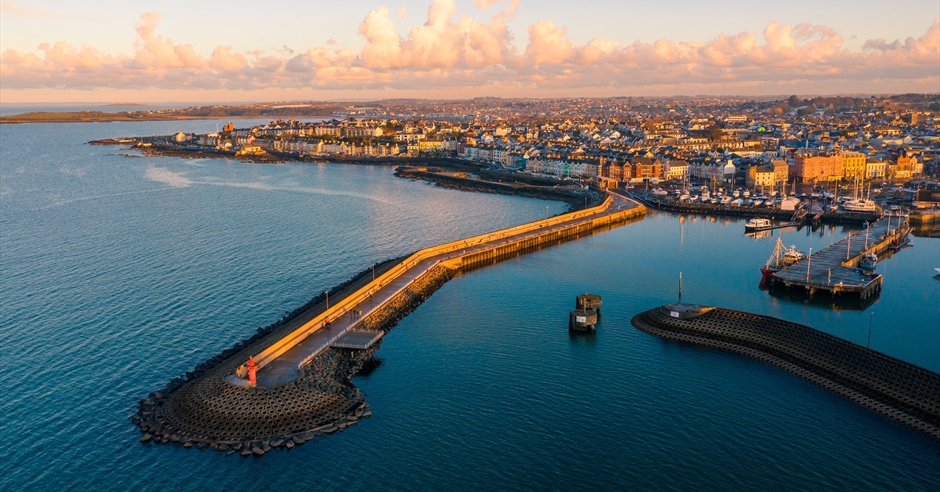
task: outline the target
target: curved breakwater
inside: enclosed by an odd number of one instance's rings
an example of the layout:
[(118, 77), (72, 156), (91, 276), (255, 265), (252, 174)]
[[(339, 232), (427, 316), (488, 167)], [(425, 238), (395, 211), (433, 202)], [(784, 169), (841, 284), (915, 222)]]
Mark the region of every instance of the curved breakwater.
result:
[(940, 440), (940, 374), (935, 373), (803, 325), (772, 317), (725, 309), (683, 305), (668, 305), (639, 313), (631, 321), (636, 328), (664, 338), (736, 352), (773, 365), (851, 400), (890, 418)]

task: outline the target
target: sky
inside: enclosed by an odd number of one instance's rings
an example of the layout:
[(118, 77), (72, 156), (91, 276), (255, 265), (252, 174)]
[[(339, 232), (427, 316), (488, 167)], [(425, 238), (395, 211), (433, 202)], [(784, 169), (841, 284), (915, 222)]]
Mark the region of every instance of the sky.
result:
[(98, 0), (94, 1), (0, 1), (0, 103), (117, 102), (176, 102), (199, 103), (396, 98), (664, 96), (675, 95), (757, 95), (940, 92), (940, 3), (936, 0), (854, 0), (759, 2), (735, 0), (580, 1), (532, 0), (430, 0), (390, 3), (386, 0), (345, 0), (341, 2), (227, 0), (223, 2)]

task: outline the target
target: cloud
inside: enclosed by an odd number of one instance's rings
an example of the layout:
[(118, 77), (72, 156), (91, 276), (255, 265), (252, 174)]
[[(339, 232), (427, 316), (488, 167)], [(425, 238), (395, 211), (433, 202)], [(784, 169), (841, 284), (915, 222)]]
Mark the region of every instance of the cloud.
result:
[(525, 94), (573, 94), (602, 91), (653, 91), (671, 87), (674, 92), (698, 93), (740, 87), (766, 87), (768, 91), (794, 92), (794, 87), (830, 86), (837, 92), (847, 85), (874, 82), (902, 87), (936, 87), (940, 82), (936, 65), (940, 55), (940, 19), (934, 20), (922, 36), (893, 41), (874, 39), (865, 41), (861, 50), (846, 49), (841, 35), (825, 25), (768, 23), (761, 40), (756, 32), (723, 33), (707, 41), (677, 41), (666, 39), (625, 44), (599, 37), (579, 46), (569, 39), (567, 29), (548, 18), (527, 26), (521, 52), (507, 23), (519, 2), (479, 0), (474, 5), (483, 11), (502, 6), (485, 21), (459, 14), (453, 0), (434, 0), (428, 8), (426, 21), (401, 35), (387, 7), (376, 8), (367, 14), (357, 29), (364, 43), (360, 49), (343, 48), (333, 42), (296, 52), (286, 48), (267, 55), (260, 51), (238, 51), (227, 45), (216, 46), (204, 57), (191, 44), (177, 43), (158, 34), (159, 12), (144, 13), (136, 26), (137, 40), (130, 54), (108, 54), (87, 45), (75, 46), (65, 41), (41, 44), (36, 52), (7, 49), (0, 56), (4, 92), (42, 88), (90, 90), (94, 89), (271, 91), (288, 89), (460, 91)]
[(403, 5), (400, 9), (397, 15), (399, 19), (403, 19), (406, 18), (407, 12), (407, 6)]

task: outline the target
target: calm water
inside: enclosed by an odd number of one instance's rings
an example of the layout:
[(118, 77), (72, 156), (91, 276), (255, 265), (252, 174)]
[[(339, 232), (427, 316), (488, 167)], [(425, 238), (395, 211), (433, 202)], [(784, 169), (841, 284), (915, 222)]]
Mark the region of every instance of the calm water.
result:
[[(865, 344), (872, 319), (871, 347), (935, 371), (940, 369), (940, 282), (930, 277), (940, 262), (940, 240), (915, 238), (915, 245), (879, 266), (886, 278), (881, 299), (863, 312), (779, 300), (757, 289), (758, 265), (767, 259), (776, 237), (756, 240), (742, 236), (743, 224), (653, 214), (643, 221), (471, 273), (451, 281), (387, 336), (378, 354), (385, 364), (357, 382), (373, 406), (374, 418), (327, 439), (259, 459), (244, 459), (179, 448), (140, 446), (136, 429), (128, 421), (138, 398), (371, 263), (439, 242), (558, 213), (562, 205), (513, 197), (455, 192), (392, 177), (390, 168), (334, 165), (246, 165), (230, 161), (119, 157), (119, 148), (81, 145), (87, 140), (120, 135), (212, 130), (217, 122), (0, 126), (0, 351), (6, 378), (0, 393), (0, 488), (7, 490), (241, 490), (258, 487), (332, 489), (694, 489), (866, 489), (927, 490), (940, 481), (940, 444), (781, 371), (740, 356), (661, 341), (629, 326), (634, 313), (675, 299), (679, 271), (684, 277), (684, 300), (770, 314), (801, 322)], [(565, 317), (575, 294), (589, 290), (604, 295), (604, 318), (595, 337), (568, 337)], [(783, 232), (786, 244), (817, 249), (845, 236), (843, 229)]]

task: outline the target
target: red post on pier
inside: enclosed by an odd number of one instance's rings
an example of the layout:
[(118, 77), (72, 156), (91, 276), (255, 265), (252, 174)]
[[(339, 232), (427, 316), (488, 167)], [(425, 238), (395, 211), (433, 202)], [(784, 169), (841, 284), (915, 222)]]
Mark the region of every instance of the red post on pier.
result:
[(253, 359), (253, 357), (250, 357), (247, 365), (248, 375), (250, 386), (256, 386), (256, 375), (257, 365)]

